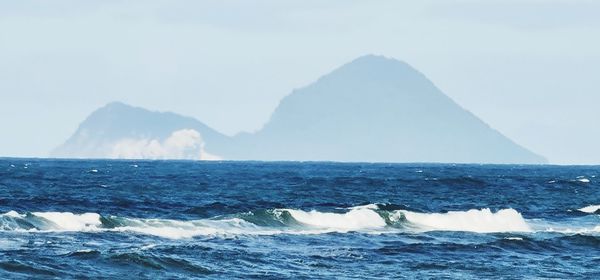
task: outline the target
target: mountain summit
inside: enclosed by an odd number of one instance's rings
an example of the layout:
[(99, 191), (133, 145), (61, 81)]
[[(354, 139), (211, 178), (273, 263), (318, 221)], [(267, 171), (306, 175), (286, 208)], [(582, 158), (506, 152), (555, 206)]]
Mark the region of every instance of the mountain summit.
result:
[[(380, 56), (368, 55), (356, 59), (326, 75), (304, 88), (296, 90), (282, 100), (264, 127), (255, 133), (243, 133), (231, 138), (222, 135), (197, 121), (168, 113), (157, 113), (126, 106), (125, 112), (113, 113), (105, 108), (93, 114), (82, 125), (75, 135), (57, 151), (69, 151), (68, 155), (77, 155), (98, 145), (97, 137), (112, 139), (101, 143), (116, 143), (121, 138), (157, 138), (165, 140), (174, 130), (191, 129), (201, 135), (208, 151), (225, 159), (264, 160), (315, 160), (338, 161), (401, 162), (507, 163), (544, 163), (545, 159), (520, 146), (490, 127), (478, 118), (458, 105), (444, 94), (422, 74), (404, 62)], [(109, 144), (105, 150), (112, 150), (115, 156), (113, 144)], [(145, 124), (142, 131), (137, 124)], [(107, 107), (124, 107), (113, 104)], [(101, 113), (107, 116), (93, 117)]]

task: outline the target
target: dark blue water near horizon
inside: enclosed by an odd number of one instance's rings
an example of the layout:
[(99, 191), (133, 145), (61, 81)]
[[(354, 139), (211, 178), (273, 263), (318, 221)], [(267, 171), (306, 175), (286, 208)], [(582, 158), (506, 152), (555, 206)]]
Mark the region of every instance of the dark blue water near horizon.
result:
[(473, 165), (301, 162), (229, 162), (23, 159), (0, 158), (0, 279), (140, 278), (158, 279), (220, 278), (225, 279), (383, 279), (387, 278), (426, 279), (589, 279), (600, 278), (600, 166)]

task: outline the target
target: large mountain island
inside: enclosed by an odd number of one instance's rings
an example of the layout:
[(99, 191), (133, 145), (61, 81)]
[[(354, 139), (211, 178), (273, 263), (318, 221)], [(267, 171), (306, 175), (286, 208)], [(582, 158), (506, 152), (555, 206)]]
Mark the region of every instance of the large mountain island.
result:
[[(544, 163), (545, 159), (518, 145), (452, 101), (422, 74), (403, 62), (379, 56), (368, 55), (359, 58), (335, 70), (307, 87), (295, 91), (283, 99), (264, 127), (255, 133), (242, 133), (233, 137), (227, 137), (195, 120), (168, 113), (151, 112), (117, 103), (110, 104), (91, 115), (67, 142), (55, 151), (55, 156), (169, 158), (170, 151), (178, 154), (172, 157), (180, 158), (188, 152), (226, 159), (271, 160), (316, 160), (339, 161), (396, 162), (512, 163)], [(185, 146), (186, 152), (170, 148), (168, 142), (182, 142), (175, 133), (190, 135), (199, 142)], [(150, 143), (157, 145), (164, 149), (155, 152)], [(182, 158), (210, 158), (206, 156), (191, 157)]]
[(152, 112), (142, 108), (134, 107), (118, 102), (112, 102), (94, 112), (80, 124), (74, 135), (69, 138), (66, 142), (51, 152), (51, 156), (73, 158), (132, 158), (155, 159), (203, 159), (212, 158), (210, 154), (205, 152), (204, 148), (213, 148), (217, 150), (222, 150), (231, 144), (232, 139), (214, 130), (202, 123), (192, 118), (166, 112)]

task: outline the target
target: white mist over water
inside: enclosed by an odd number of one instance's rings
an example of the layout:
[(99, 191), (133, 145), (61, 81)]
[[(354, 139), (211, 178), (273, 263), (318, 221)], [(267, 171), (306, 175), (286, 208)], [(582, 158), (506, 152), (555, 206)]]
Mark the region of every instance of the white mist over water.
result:
[(221, 158), (206, 152), (204, 148), (205, 144), (199, 132), (192, 129), (183, 129), (175, 131), (167, 138), (163, 141), (156, 139), (124, 139), (114, 144), (111, 152), (108, 158), (127, 159), (176, 159), (199, 160), (217, 160)]

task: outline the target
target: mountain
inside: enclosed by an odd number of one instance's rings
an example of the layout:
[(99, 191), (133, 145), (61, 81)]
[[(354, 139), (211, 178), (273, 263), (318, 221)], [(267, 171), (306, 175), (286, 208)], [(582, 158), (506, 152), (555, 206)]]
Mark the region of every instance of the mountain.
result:
[(310, 85), (294, 92), (283, 99), (264, 128), (256, 133), (237, 136), (237, 149), (228, 157), (244, 159), (290, 160), (380, 161), (387, 162), (449, 162), (472, 163), (544, 163), (545, 159), (516, 144), (452, 101), (422, 74), (405, 63), (380, 56), (367, 55), (359, 58), (337, 69)]
[[(422, 74), (404, 62), (380, 56), (368, 55), (359, 58), (337, 69), (308, 86), (293, 92), (282, 100), (264, 127), (255, 133), (242, 133), (232, 137), (227, 137), (195, 120), (170, 113), (151, 112), (119, 103), (113, 103), (93, 113), (67, 142), (56, 150), (56, 155), (84, 157), (131, 157), (154, 158), (181, 158), (184, 152), (167, 144), (185, 142), (172, 134), (176, 132), (188, 138), (202, 138), (184, 148), (196, 154), (200, 153), (194, 147), (202, 146), (201, 153), (217, 155), (225, 159), (258, 160), (316, 160), (339, 161), (396, 162), (514, 163), (545, 163), (545, 159), (518, 145), (458, 105), (444, 94)], [(151, 146), (163, 147), (157, 153)]]
[(194, 119), (167, 112), (153, 112), (142, 108), (130, 106), (119, 102), (112, 102), (92, 113), (87, 119), (82, 122), (76, 132), (62, 145), (51, 152), (51, 156), (56, 157), (81, 158), (114, 158), (189, 159), (201, 159), (201, 154), (210, 157), (203, 149), (215, 148), (219, 150), (230, 143), (231, 139)]

